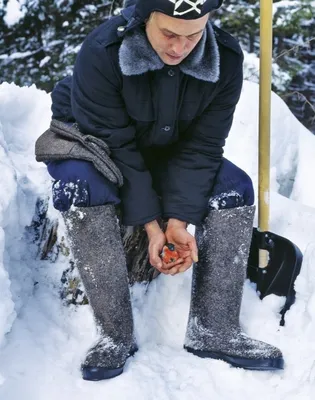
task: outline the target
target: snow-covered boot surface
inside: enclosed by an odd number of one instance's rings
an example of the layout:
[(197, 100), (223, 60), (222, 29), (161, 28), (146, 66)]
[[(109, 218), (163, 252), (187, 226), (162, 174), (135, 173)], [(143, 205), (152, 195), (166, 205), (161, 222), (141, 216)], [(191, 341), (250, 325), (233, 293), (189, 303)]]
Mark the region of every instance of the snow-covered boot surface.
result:
[(127, 358), (137, 350), (133, 336), (133, 320), (125, 256), (121, 238), (119, 225), (114, 205), (109, 204), (103, 206), (74, 208), (62, 214), (66, 224), (72, 252), (90, 304), (93, 310), (95, 319), (101, 336), (100, 340), (90, 349), (82, 366), (83, 379), (90, 380), (98, 380), (111, 378), (121, 374)]
[(199, 262), (194, 265), (193, 270), (192, 292), (190, 310), (184, 347), (188, 351), (200, 357), (224, 360), (233, 366), (256, 370), (269, 370), (282, 369), (284, 363), (281, 351), (272, 345), (250, 338), (241, 330), (239, 320), (244, 281), (246, 277), (247, 262), (251, 240), (255, 205), (236, 208), (210, 211), (202, 226), (196, 228), (195, 234), (198, 247)]

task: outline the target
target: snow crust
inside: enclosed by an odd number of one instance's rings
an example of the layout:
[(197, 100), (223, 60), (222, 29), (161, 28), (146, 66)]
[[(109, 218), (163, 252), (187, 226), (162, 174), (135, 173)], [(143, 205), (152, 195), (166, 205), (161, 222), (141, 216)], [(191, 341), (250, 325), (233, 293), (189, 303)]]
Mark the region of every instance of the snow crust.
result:
[[(34, 161), (34, 143), (38, 136), (50, 125), (50, 97), (34, 87), (22, 88), (4, 83), (0, 87), (0, 292), (0, 399), (11, 400), (96, 399), (127, 400), (209, 400), (261, 400), (310, 400), (314, 398), (315, 384), (315, 166), (315, 137), (301, 125), (278, 96), (272, 95), (271, 217), (270, 230), (295, 242), (305, 254), (302, 271), (296, 282), (297, 301), (287, 314), (285, 327), (280, 327), (278, 313), (285, 299), (272, 295), (260, 302), (252, 283), (246, 282), (240, 322), (249, 336), (276, 345), (283, 351), (286, 364), (285, 370), (278, 372), (255, 372), (236, 369), (221, 361), (200, 359), (186, 352), (182, 348), (188, 315), (190, 296), (191, 270), (176, 276), (160, 276), (148, 287), (139, 284), (132, 287), (132, 294), (137, 340), (140, 349), (135, 356), (127, 362), (124, 374), (112, 380), (94, 383), (82, 381), (79, 368), (87, 349), (97, 336), (89, 306), (67, 307), (61, 302), (59, 294), (61, 273), (68, 265), (65, 256), (55, 263), (40, 260), (25, 228), (30, 225), (34, 213), (36, 198), (50, 195), (50, 179), (44, 166)], [(257, 187), (258, 84), (245, 81), (241, 99), (236, 111), (235, 120), (226, 147), (225, 156), (249, 173)], [(58, 213), (50, 205), (49, 218), (59, 218)], [(60, 234), (65, 229), (60, 219)]]

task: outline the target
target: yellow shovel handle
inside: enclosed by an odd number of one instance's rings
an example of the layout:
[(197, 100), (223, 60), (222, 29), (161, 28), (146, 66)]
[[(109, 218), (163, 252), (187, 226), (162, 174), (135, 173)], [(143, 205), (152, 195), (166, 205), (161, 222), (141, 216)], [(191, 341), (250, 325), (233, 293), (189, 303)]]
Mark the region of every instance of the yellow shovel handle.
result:
[[(270, 123), (271, 101), (271, 84), (272, 62), (272, 23), (273, 19), (272, 12), (272, 0), (260, 0), (260, 80), (259, 103), (259, 174), (258, 221), (259, 230), (263, 232), (269, 230), (269, 214), (270, 180)], [(268, 265), (268, 252), (260, 249), (259, 258), (259, 265), (262, 269)]]

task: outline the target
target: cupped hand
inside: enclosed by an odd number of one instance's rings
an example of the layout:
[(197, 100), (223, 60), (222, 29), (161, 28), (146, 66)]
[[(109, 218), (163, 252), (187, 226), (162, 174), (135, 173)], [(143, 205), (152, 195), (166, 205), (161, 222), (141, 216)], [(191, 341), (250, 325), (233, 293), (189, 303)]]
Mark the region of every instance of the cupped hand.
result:
[(186, 271), (193, 263), (198, 261), (198, 251), (196, 242), (195, 238), (191, 234), (187, 232), (185, 223), (181, 223), (180, 221), (173, 223), (169, 223), (165, 234), (167, 242), (175, 245), (175, 248), (182, 262), (175, 265), (168, 265), (169, 273), (173, 275), (177, 274), (177, 273)]
[(183, 259), (181, 258), (172, 263), (165, 263), (160, 256), (163, 248), (167, 241), (165, 235), (161, 229), (155, 227), (155, 229), (147, 230), (149, 242), (148, 250), (149, 254), (149, 260), (150, 264), (154, 267), (160, 272), (164, 274), (169, 274), (171, 268), (175, 267), (183, 262)]

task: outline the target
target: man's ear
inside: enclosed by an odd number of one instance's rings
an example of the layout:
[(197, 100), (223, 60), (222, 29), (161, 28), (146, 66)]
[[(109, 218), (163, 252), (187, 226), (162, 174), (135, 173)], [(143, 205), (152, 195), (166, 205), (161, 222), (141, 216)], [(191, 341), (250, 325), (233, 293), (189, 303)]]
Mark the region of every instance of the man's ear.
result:
[(146, 24), (151, 20), (156, 12), (154, 10), (153, 13), (152, 11), (149, 17), (150, 18), (148, 18), (143, 22)]

